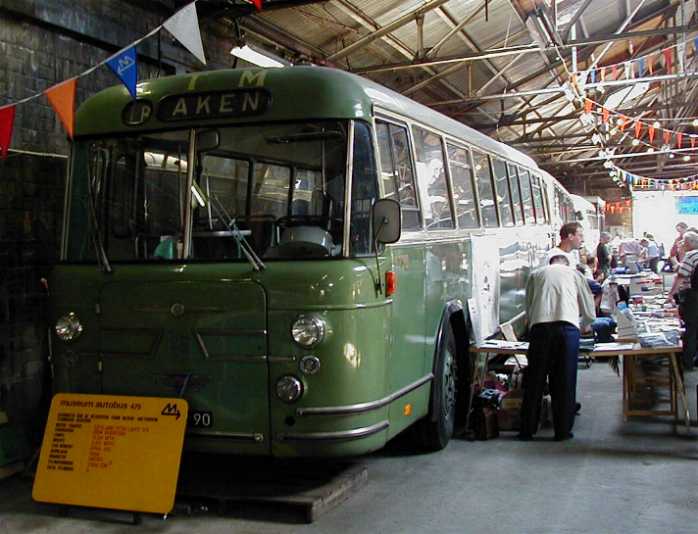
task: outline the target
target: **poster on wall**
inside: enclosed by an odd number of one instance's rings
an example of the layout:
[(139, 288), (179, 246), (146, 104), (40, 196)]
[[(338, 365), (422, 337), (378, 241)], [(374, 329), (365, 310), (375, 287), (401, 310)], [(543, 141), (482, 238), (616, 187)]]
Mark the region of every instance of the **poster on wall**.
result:
[(479, 331), (475, 338), (484, 339), (496, 332), (499, 325), (499, 276), (500, 260), (497, 240), (491, 236), (473, 236), (471, 240), (471, 246), (473, 270), (472, 279), (472, 298), (479, 311)]

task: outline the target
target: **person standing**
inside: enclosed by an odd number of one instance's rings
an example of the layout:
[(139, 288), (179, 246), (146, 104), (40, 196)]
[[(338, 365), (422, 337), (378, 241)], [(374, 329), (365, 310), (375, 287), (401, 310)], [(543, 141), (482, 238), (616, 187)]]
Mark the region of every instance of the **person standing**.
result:
[(611, 255), (608, 244), (611, 238), (610, 234), (607, 232), (601, 232), (599, 243), (597, 247), (596, 255), (598, 263), (598, 269), (603, 275), (603, 279), (607, 278), (610, 273), (611, 263)]
[(658, 273), (658, 265), (661, 255), (659, 247), (651, 234), (647, 234), (645, 241), (647, 242), (645, 246), (647, 250), (647, 263), (650, 270), (655, 273)]
[(682, 245), (683, 236), (687, 230), (688, 226), (685, 222), (679, 222), (675, 228), (678, 234), (670, 250), (669, 259), (671, 263), (674, 270), (676, 270), (683, 258), (684, 252)]
[(685, 331), (683, 337), (683, 350), (682, 361), (684, 370), (692, 370), (696, 362), (696, 354), (698, 347), (698, 233), (687, 231), (682, 236), (683, 246), (685, 253), (683, 260), (678, 267), (676, 276), (668, 295), (670, 299), (674, 298), (678, 301), (680, 314), (685, 326)]
[(547, 377), (552, 397), (553, 419), (556, 440), (562, 441), (573, 437), (572, 431), (576, 408), (577, 359), (579, 350), (580, 324), (586, 330), (595, 319), (594, 302), (586, 280), (582, 274), (570, 266), (568, 256), (564, 254), (557, 254), (550, 259), (549, 265), (541, 267), (531, 273), (526, 286), (526, 309), (529, 325), (529, 337), (528, 366), (526, 372), (519, 439), (530, 440), (537, 430), (543, 391)]
[(551, 259), (556, 256), (561, 255), (565, 256), (569, 262), (569, 266), (574, 267), (580, 263), (579, 249), (584, 241), (583, 228), (581, 224), (577, 222), (563, 224), (559, 232), (560, 238), (560, 242), (557, 247), (554, 247), (547, 252), (546, 259), (546, 264), (549, 264)]

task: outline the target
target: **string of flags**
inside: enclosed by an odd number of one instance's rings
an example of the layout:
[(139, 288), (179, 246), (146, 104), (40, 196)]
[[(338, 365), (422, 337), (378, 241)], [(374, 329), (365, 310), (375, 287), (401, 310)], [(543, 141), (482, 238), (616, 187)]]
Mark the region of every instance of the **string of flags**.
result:
[(630, 191), (634, 189), (665, 191), (698, 190), (698, 174), (691, 175), (679, 178), (655, 178), (637, 175), (612, 164), (609, 167), (611, 176), (616, 182), (627, 186)]
[[(0, 159), (6, 159), (10, 147), (17, 106), (26, 103), (42, 96), (46, 97), (57, 115), (68, 136), (72, 139), (74, 130), (75, 97), (78, 80), (90, 74), (105, 64), (112, 71), (128, 90), (132, 97), (136, 99), (137, 69), (136, 45), (157, 33), (164, 28), (202, 63), (206, 64), (200, 33), (195, 0), (193, 1), (175, 13), (160, 25), (142, 37), (131, 43), (97, 64), (77, 75), (56, 84), (40, 92), (10, 104), (0, 105)], [(262, 0), (251, 0), (259, 11), (262, 7)]]
[(626, 200), (607, 201), (605, 205), (605, 212), (608, 214), (620, 214), (628, 212), (632, 209), (632, 204), (630, 199), (624, 199)]
[[(630, 117), (610, 109), (588, 98), (584, 98), (584, 113), (587, 117), (595, 114), (600, 117), (603, 124), (609, 125), (609, 129), (615, 128), (622, 133), (627, 129), (633, 133), (635, 139), (651, 144), (658, 143), (666, 150), (673, 148), (681, 149), (688, 148), (694, 149), (698, 144), (698, 135), (662, 127), (657, 121), (650, 122)], [(586, 121), (583, 116), (582, 121)]]
[[(687, 47), (692, 45), (695, 57), (698, 52), (698, 36), (690, 40), (683, 41), (670, 46), (627, 61), (603, 66), (589, 70), (585, 81), (591, 83), (603, 82), (607, 80), (617, 80), (622, 78), (631, 79), (649, 74), (651, 76), (663, 66), (666, 75), (674, 71), (683, 73)], [(579, 77), (585, 73), (576, 73), (575, 76)]]

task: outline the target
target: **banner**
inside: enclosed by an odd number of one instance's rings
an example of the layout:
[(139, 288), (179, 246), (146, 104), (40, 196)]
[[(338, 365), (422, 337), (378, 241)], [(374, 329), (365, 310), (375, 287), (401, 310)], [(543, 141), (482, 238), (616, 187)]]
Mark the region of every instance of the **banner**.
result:
[(74, 122), (75, 93), (77, 82), (77, 78), (73, 78), (51, 87), (44, 92), (53, 108), (57, 114), (71, 140), (73, 136)]
[(108, 67), (114, 72), (119, 79), (126, 87), (133, 98), (136, 99), (137, 69), (136, 50), (134, 46), (125, 50), (120, 54), (107, 62)]
[(192, 2), (164, 22), (163, 27), (167, 29), (180, 43), (205, 65), (206, 61), (200, 34), (195, 2)]
[(12, 105), (6, 107), (0, 108), (0, 159), (6, 159), (11, 140), (15, 115), (16, 106)]

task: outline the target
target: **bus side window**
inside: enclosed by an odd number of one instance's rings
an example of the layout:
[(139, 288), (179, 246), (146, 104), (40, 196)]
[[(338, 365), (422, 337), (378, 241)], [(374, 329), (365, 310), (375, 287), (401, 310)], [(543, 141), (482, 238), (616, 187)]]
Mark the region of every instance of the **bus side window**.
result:
[(518, 181), (517, 168), (514, 164), (507, 164), (507, 171), (512, 198), (512, 202), (514, 210), (514, 219), (517, 224), (520, 222), (524, 223), (525, 219), (524, 218), (521, 202), (520, 190)]
[(353, 169), (352, 177), (351, 208), (350, 244), (351, 255), (357, 256), (372, 254), (371, 208), (378, 196), (375, 159), (371, 141), (370, 128), (366, 123), (356, 121), (354, 128)]
[(455, 228), (449, 198), (449, 194), (444, 165), (444, 158), (440, 136), (418, 127), (412, 127), (416, 156), (418, 185), (421, 196), (426, 228), (430, 230), (436, 230), (442, 228)]
[(497, 201), (503, 226), (514, 226), (514, 221), (513, 212), (511, 202), (511, 197), (507, 177), (506, 166), (503, 160), (493, 157), (492, 160), (492, 167), (494, 172)]
[(543, 206), (542, 192), (540, 184), (540, 179), (538, 176), (532, 175), (531, 180), (533, 191), (533, 197), (535, 210), (536, 220), (537, 224), (543, 224), (545, 220), (545, 216)]
[(477, 228), (479, 224), (478, 211), (475, 202), (473, 175), (470, 162), (470, 155), (468, 149), (449, 144), (447, 144), (447, 151), (451, 178), (453, 189), (453, 196), (456, 209), (456, 214), (460, 228)]
[(550, 209), (548, 193), (548, 189), (546, 181), (541, 177), (542, 194), (543, 198), (543, 202), (545, 214), (545, 223), (551, 223), (550, 213)]
[(386, 197), (398, 200), (401, 206), (402, 218), (402, 229), (421, 229), (421, 216), (417, 202), (413, 168), (406, 128), (389, 123), (377, 121), (378, 142), (381, 160), (381, 178), (385, 187)]
[(487, 155), (476, 150), (473, 150), (473, 158), (475, 169), (475, 173), (478, 190), (480, 207), (483, 222), (485, 227), (497, 227), (498, 223), (494, 195), (493, 191), (491, 170), (489, 164), (489, 159)]
[(526, 223), (535, 223), (534, 209), (533, 202), (529, 171), (521, 168), (518, 169), (521, 194), (521, 199), (523, 207)]

